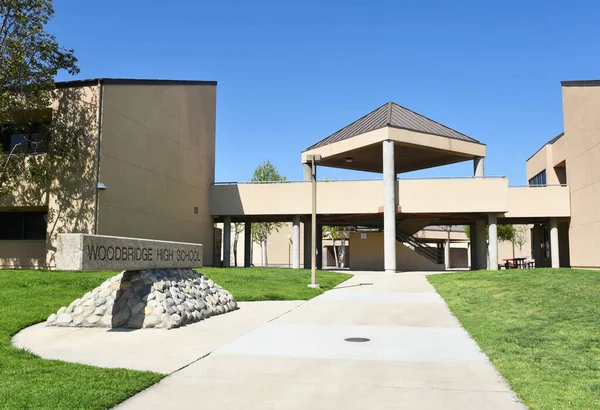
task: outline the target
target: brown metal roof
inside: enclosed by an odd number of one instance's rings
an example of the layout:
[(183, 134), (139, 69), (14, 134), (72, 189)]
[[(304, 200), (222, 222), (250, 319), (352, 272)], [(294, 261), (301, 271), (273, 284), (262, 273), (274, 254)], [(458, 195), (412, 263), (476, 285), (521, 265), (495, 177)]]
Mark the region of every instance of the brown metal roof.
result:
[(308, 150), (320, 147), (388, 126), (396, 128), (404, 129), (461, 140), (469, 142), (480, 143), (480, 142), (457, 131), (406, 108), (393, 102), (389, 102), (374, 110), (352, 123), (306, 149)]

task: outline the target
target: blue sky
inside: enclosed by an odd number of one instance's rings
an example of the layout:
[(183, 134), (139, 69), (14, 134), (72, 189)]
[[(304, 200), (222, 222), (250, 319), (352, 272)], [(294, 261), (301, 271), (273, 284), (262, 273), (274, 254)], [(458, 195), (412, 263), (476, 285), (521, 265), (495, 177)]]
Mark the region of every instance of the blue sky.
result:
[[(391, 99), (487, 144), (486, 175), (508, 175), (511, 185), (526, 184), (525, 160), (547, 141), (563, 130), (560, 80), (600, 79), (600, 1), (510, 1), (416, 1), (248, 1), (55, 0), (56, 14), (48, 28), (66, 48), (75, 48), (81, 70), (77, 78), (107, 77), (218, 80), (216, 180), (221, 181), (249, 180), (258, 162), (270, 159), (290, 181), (303, 178), (299, 152)], [(410, 176), (472, 175), (472, 162), (421, 171)], [(322, 168), (318, 177), (339, 178), (363, 178), (377, 175)], [(67, 74), (61, 74), (59, 80), (71, 79)]]

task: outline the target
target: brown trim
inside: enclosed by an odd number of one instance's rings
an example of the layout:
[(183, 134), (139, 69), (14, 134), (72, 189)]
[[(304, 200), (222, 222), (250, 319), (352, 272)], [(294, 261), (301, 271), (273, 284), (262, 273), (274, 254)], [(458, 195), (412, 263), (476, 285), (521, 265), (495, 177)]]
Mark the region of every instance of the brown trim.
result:
[(97, 78), (95, 79), (87, 79), (59, 82), (55, 83), (57, 88), (63, 88), (78, 87), (91, 86), (100, 84), (111, 85), (202, 85), (217, 86), (217, 81), (186, 80), (175, 80), (153, 79), (131, 79), (109, 78)]
[(561, 86), (565, 87), (578, 86), (600, 86), (600, 80), (567, 80), (565, 81), (561, 81)]

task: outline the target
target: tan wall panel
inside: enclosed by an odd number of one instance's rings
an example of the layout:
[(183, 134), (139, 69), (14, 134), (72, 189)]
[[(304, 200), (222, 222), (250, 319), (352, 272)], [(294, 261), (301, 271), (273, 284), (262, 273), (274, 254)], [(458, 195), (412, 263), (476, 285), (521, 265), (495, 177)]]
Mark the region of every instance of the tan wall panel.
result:
[(569, 217), (571, 213), (570, 202), (569, 187), (552, 186), (550, 187), (513, 187), (508, 189), (509, 206), (509, 210), (504, 217), (511, 218), (544, 217)]
[[(398, 181), (399, 202), (403, 212), (410, 213), (428, 212), (437, 213), (466, 212), (503, 212), (508, 210), (507, 190), (508, 180), (501, 178), (488, 179), (405, 180)], [(311, 210), (311, 183), (219, 185), (211, 187), (211, 202), (210, 211), (212, 215), (296, 215), (309, 214)], [(383, 191), (382, 181), (338, 181), (336, 182), (319, 182), (317, 190), (317, 212), (330, 214), (377, 213), (383, 204)]]
[(563, 87), (563, 113), (565, 128), (566, 148), (567, 181), (571, 188), (572, 206), (571, 226), (569, 230), (570, 250), (570, 264), (574, 267), (600, 267), (600, 213), (599, 209), (600, 189), (600, 87), (595, 86), (583, 87)]
[(502, 212), (508, 210), (508, 202), (507, 198), (508, 180), (504, 178), (478, 179), (467, 179), (421, 180), (400, 180), (398, 189), (399, 195), (399, 205), (404, 213), (443, 213), (466, 212)]
[(552, 166), (555, 166), (561, 162), (566, 161), (567, 153), (567, 148), (566, 143), (567, 139), (564, 135), (556, 141), (552, 146)]
[(587, 155), (583, 155), (571, 160), (567, 164), (567, 181), (572, 193), (589, 186), (591, 183), (591, 168), (590, 159)]
[(589, 168), (589, 172), (590, 184), (596, 184), (600, 183), (600, 143), (591, 149), (588, 153), (590, 167)]
[[(310, 181), (305, 183), (220, 185), (211, 187), (211, 214), (216, 215), (301, 215), (311, 213), (312, 206), (311, 199), (312, 192)], [(358, 182), (319, 182), (317, 189), (317, 213), (376, 213), (383, 202), (382, 181), (362, 181)]]
[(547, 154), (550, 149), (550, 145), (544, 145), (540, 150), (527, 160), (526, 164), (526, 168), (527, 180), (528, 180), (547, 168)]
[[(203, 243), (205, 264), (212, 264), (212, 243), (213, 222), (209, 212), (209, 186), (214, 182), (215, 144), (216, 87), (204, 85), (107, 85), (104, 89), (104, 107), (100, 170), (100, 179), (109, 189), (100, 193), (99, 224), (99, 233), (121, 236), (141, 236), (147, 238)], [(194, 207), (198, 207), (198, 214), (194, 214)]]
[[(371, 232), (366, 234), (366, 239), (361, 239), (361, 234), (353, 232), (350, 235), (350, 270), (362, 271), (365, 270), (369, 271), (374, 270), (379, 271), (384, 269), (383, 233), (379, 232)], [(399, 271), (435, 271), (444, 270), (444, 266), (435, 264), (424, 257), (416, 253), (399, 242), (396, 242), (396, 252), (397, 256), (396, 269)]]
[(38, 241), (0, 241), (0, 268), (41, 268), (46, 266), (46, 241), (42, 240)]

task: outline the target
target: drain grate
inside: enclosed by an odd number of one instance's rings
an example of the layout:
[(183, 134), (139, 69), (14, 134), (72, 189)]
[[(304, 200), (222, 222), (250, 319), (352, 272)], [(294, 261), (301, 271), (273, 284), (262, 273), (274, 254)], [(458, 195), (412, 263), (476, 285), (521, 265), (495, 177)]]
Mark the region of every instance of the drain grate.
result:
[(343, 339), (348, 342), (360, 342), (358, 343), (365, 342), (369, 342), (370, 340), (369, 338), (359, 337), (351, 337), (349, 338)]

